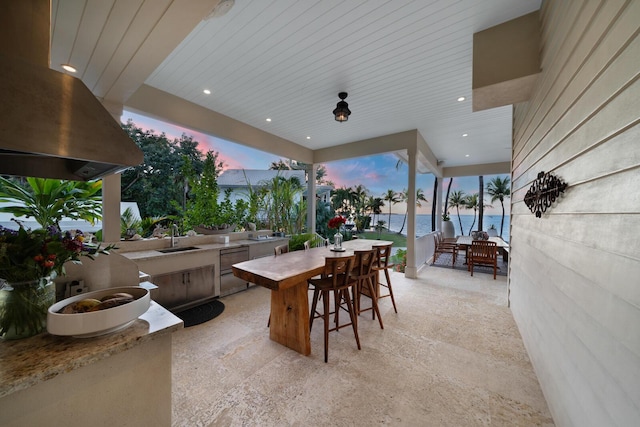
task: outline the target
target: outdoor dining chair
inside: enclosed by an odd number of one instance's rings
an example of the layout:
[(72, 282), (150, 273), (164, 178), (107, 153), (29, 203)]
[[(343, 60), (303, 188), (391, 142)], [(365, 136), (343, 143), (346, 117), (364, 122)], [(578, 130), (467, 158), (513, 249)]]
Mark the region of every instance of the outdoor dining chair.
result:
[(473, 277), (474, 266), (481, 265), (493, 267), (493, 278), (496, 279), (497, 269), (497, 244), (494, 242), (482, 240), (473, 240), (468, 252), (468, 269)]
[(448, 253), (452, 255), (452, 262), (451, 267), (453, 268), (456, 261), (459, 248), (457, 244), (452, 242), (445, 241), (442, 237), (441, 233), (436, 233), (434, 236), (434, 250), (433, 261), (434, 265), (439, 255), (443, 254)]

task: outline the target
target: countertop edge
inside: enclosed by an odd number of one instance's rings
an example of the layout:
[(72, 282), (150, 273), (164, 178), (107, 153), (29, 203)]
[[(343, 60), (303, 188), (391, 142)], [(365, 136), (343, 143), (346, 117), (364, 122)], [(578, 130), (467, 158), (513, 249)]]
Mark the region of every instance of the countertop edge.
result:
[(28, 388), (61, 375), (102, 360), (183, 328), (183, 321), (152, 300), (149, 310), (128, 327), (123, 330), (92, 338), (78, 338), (54, 336), (46, 332), (26, 339), (13, 341), (0, 341), (0, 398)]
[[(183, 246), (193, 246), (197, 248), (183, 252), (163, 253), (156, 249), (145, 249), (130, 251), (116, 251), (121, 255), (131, 260), (138, 260), (155, 259), (159, 257), (176, 256), (181, 256), (229, 248), (234, 248), (242, 246), (247, 246), (264, 243), (285, 240), (289, 240), (285, 237), (272, 237), (274, 238), (256, 240), (248, 239), (242, 239), (231, 241), (228, 243), (192, 243), (186, 242)], [(163, 250), (168, 248), (159, 248)]]

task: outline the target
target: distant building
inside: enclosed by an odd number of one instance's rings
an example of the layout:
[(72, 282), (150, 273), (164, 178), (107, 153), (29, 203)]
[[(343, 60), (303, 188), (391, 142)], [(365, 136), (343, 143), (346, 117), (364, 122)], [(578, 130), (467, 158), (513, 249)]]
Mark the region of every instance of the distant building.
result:
[[(305, 171), (301, 170), (263, 170), (241, 169), (227, 169), (216, 179), (220, 190), (220, 199), (223, 200), (226, 189), (231, 189), (230, 201), (234, 202), (238, 199), (248, 200), (248, 190), (250, 186), (254, 191), (265, 186), (270, 181), (278, 175), (286, 179), (296, 176), (304, 188), (302, 195), (305, 200), (307, 195), (306, 184)], [(315, 187), (318, 200), (330, 202), (330, 193), (333, 187), (324, 185), (319, 185)]]

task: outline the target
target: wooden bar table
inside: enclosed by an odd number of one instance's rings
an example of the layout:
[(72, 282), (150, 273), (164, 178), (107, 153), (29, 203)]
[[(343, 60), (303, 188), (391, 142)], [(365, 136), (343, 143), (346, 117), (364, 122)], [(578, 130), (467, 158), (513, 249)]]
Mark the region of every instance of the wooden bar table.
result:
[(324, 269), (326, 257), (352, 256), (355, 250), (367, 250), (375, 246), (391, 244), (391, 241), (356, 239), (343, 243), (344, 252), (338, 252), (332, 251), (333, 246), (314, 248), (304, 251), (296, 251), (276, 256), (269, 256), (234, 264), (232, 268), (234, 275), (244, 280), (271, 289), (270, 339), (288, 347), (304, 355), (309, 355), (311, 351), (310, 344), (308, 287), (307, 280), (322, 273)]

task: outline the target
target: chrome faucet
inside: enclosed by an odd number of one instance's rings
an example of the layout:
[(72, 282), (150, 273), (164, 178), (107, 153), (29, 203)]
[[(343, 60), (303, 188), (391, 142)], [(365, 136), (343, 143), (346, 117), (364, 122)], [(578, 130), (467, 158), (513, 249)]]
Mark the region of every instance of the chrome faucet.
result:
[(178, 243), (176, 236), (179, 232), (177, 224), (173, 223), (171, 227), (171, 248), (176, 247)]

